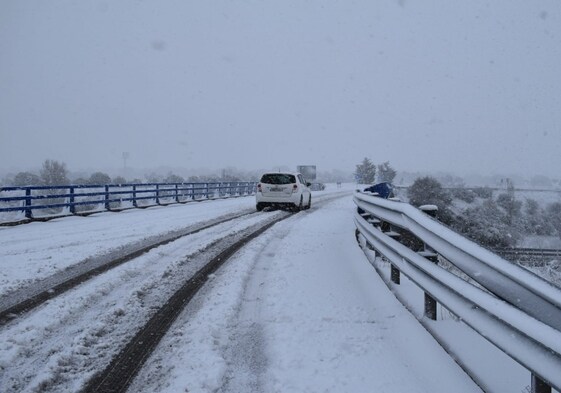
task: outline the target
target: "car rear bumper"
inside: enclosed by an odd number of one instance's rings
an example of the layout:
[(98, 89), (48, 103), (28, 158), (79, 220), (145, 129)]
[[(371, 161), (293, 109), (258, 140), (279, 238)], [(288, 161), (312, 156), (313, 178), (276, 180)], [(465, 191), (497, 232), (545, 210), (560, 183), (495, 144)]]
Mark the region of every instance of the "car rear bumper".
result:
[(295, 204), (299, 204), (300, 200), (300, 194), (283, 195), (275, 196), (265, 196), (261, 193), (256, 193), (256, 203), (260, 203), (270, 205), (276, 204), (280, 205)]

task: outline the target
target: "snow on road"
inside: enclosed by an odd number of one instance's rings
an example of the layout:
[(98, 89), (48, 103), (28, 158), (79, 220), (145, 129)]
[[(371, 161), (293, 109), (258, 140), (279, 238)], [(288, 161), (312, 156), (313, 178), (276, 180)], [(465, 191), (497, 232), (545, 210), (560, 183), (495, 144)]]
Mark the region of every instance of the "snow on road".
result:
[(231, 199), (154, 207), (143, 209), (133, 209), (120, 212), (104, 212), (85, 217), (69, 217), (56, 219), (46, 222), (35, 222), (14, 227), (0, 227), (0, 295), (22, 287), (35, 280), (46, 277), (88, 257), (98, 256), (127, 244), (142, 241), (152, 236), (162, 235), (219, 216), (254, 208), (255, 201), (253, 196)]
[[(130, 392), (396, 392), (475, 392), (480, 390), (393, 296), (356, 245), (353, 218), (354, 206), (351, 195), (321, 204), (316, 201), (340, 190), (314, 194), (316, 204), (311, 210), (299, 213), (276, 225), (242, 249), (216, 273), (176, 322), (134, 382)], [(206, 230), (193, 237), (163, 246), (106, 273), (52, 300), (23, 318), (0, 329), (0, 391), (75, 391), (114, 354), (173, 289), (167, 280), (185, 269), (185, 255), (202, 249), (222, 232), (236, 233), (252, 223), (234, 221), (226, 227)], [(1, 285), (3, 291), (26, 284), (93, 255), (219, 216), (253, 208), (254, 198), (226, 200), (62, 219), (10, 228), (0, 228)], [(262, 212), (259, 216), (272, 216), (276, 212)]]
[(211, 282), (180, 317), (133, 384), (131, 391), (140, 392), (383, 392), (476, 392), (481, 391), (393, 296), (359, 249), (354, 238), (353, 205), (351, 198), (343, 198), (311, 211), (299, 214), (274, 226), (264, 235), (255, 240), (217, 273)]
[(207, 247), (219, 240), (222, 249), (236, 241), (245, 232), (257, 224), (274, 218), (284, 212), (271, 212), (267, 214), (256, 214), (207, 229), (152, 250), (91, 280), (55, 298), (24, 317), (16, 320), (0, 330), (0, 391), (28, 392), (69, 392), (78, 391), (96, 371), (102, 370), (154, 313), (180, 286), (219, 252), (209, 255)]

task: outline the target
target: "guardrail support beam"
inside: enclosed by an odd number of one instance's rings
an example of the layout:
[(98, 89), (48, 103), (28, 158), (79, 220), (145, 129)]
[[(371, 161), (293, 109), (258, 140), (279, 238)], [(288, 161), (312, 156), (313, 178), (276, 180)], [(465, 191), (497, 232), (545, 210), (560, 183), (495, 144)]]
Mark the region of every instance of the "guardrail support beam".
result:
[[(432, 320), (437, 320), (437, 301), (429, 294), (426, 291), (424, 294), (424, 315), (428, 318)], [(438, 265), (438, 255), (429, 247), (425, 243), (424, 251), (418, 253), (428, 260)]]
[[(389, 223), (385, 222), (381, 222), (380, 227), (384, 233), (392, 238), (397, 241), (399, 241), (401, 237), (401, 236), (398, 232), (394, 231), (394, 229)], [(400, 272), (392, 263), (391, 265), (391, 275), (390, 275), (392, 283), (399, 285), (400, 283)]]
[(25, 217), (29, 219), (31, 219), (33, 218), (31, 206), (32, 205), (31, 198), (31, 188), (26, 188), (25, 192), (26, 197), (25, 202)]
[(531, 393), (550, 393), (552, 392), (552, 388), (544, 381), (540, 378), (534, 374), (532, 372), (531, 379)]
[(105, 185), (105, 210), (110, 210), (109, 197), (109, 186), (107, 185)]
[(424, 296), (424, 315), (428, 318), (432, 320), (437, 320), (437, 304), (436, 300), (427, 293), (425, 291)]
[(392, 263), (391, 265), (391, 273), (390, 278), (391, 276), (391, 281), (395, 284), (399, 285), (400, 283), (400, 272)]
[[(426, 291), (424, 294), (424, 315), (428, 318), (432, 320), (437, 320), (437, 301), (429, 294)], [(436, 253), (428, 244), (424, 243), (423, 246), (423, 252), (419, 253), (424, 257), (435, 264), (438, 264), (438, 256)], [(424, 205), (419, 207), (419, 209), (428, 215), (434, 218), (436, 217), (439, 208), (435, 205)]]
[(132, 195), (133, 201), (132, 199), (133, 207), (137, 208), (138, 207), (138, 203), (136, 197), (137, 196), (136, 191), (136, 185), (133, 185), (132, 188)]
[(69, 210), (71, 214), (75, 214), (76, 212), (75, 200), (74, 193), (74, 187), (70, 187), (69, 190), (70, 197), (69, 198)]

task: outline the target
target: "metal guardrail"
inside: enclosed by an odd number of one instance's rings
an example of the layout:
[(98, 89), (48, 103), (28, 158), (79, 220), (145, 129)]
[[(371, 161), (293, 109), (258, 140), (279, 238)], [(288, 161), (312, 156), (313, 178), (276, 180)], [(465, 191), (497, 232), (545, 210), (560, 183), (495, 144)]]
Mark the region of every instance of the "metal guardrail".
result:
[[(392, 270), (392, 281), (398, 285), (400, 271), (425, 291), (425, 316), (436, 320), (436, 301), (443, 305), (485, 338), (532, 372), (532, 391), (536, 393), (550, 392), (552, 386), (561, 392), (561, 290), (523, 268), (505, 260), (469, 240), (464, 238), (409, 204), (383, 199), (358, 191), (353, 198), (359, 210), (354, 217), (357, 230), (368, 244), (390, 261)], [(411, 233), (424, 243), (423, 251), (415, 252), (399, 242), (397, 227)], [(478, 287), (439, 267), (437, 261), (438, 253), (485, 289)]]
[[(160, 183), (109, 185), (70, 185), (50, 186), (0, 187), (0, 213), (15, 212), (22, 212), (24, 216), (23, 222), (37, 218), (34, 212), (56, 209), (63, 209), (62, 212), (50, 212), (49, 217), (72, 214), (78, 214), (80, 206), (91, 212), (97, 206), (102, 205), (102, 210), (119, 210), (125, 208), (132, 208), (175, 203), (182, 203), (196, 200), (251, 195), (255, 192), (256, 182), (210, 182), (206, 183)], [(148, 202), (144, 206), (139, 202)], [(130, 206), (124, 206), (128, 202)]]
[(493, 248), (492, 251), (503, 258), (507, 259), (507, 260), (519, 262), (525, 264), (541, 264), (556, 260), (561, 261), (561, 250), (557, 249), (546, 249), (524, 248)]

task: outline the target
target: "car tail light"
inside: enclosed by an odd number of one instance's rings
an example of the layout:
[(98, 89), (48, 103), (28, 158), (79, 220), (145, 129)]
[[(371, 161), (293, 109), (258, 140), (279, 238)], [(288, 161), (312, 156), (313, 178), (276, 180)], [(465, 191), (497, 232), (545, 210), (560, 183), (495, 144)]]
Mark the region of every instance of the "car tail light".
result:
[(299, 185), (295, 184), (293, 186), (293, 192), (298, 190), (298, 186)]
[(257, 187), (257, 191), (260, 192), (262, 192), (262, 187), (261, 183), (258, 183)]

